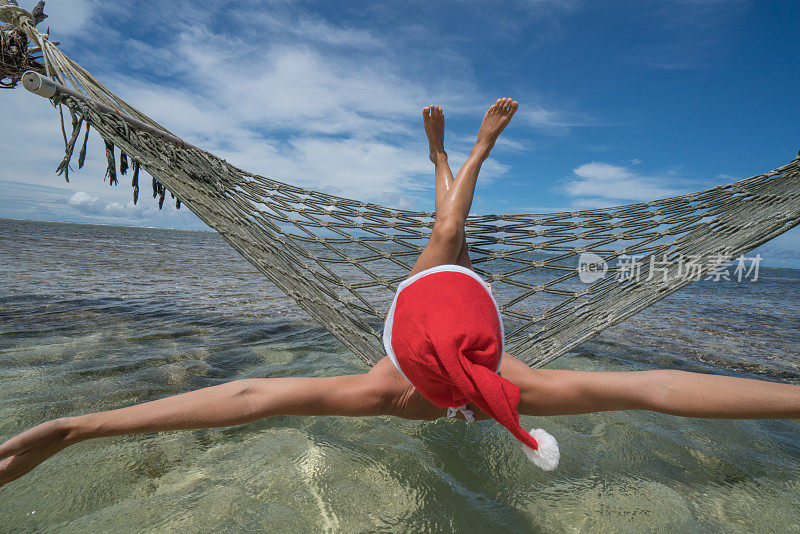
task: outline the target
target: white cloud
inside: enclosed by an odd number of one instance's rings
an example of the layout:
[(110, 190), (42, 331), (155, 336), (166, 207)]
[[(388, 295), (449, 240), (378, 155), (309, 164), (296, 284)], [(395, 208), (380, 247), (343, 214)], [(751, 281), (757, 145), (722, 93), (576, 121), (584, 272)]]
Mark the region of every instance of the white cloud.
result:
[[(427, 208), (432, 202), (432, 168), (427, 158), (427, 146), (421, 126), (420, 108), (430, 100), (452, 102), (451, 109), (483, 113), (478, 90), (455, 83), (447, 91), (439, 88), (448, 84), (428, 78), (409, 79), (399, 75), (394, 65), (378, 55), (365, 63), (359, 55), (333, 53), (328, 47), (315, 47), (313, 42), (296, 42), (297, 37), (319, 27), (308, 24), (292, 32), (294, 40), (265, 43), (260, 54), (242, 57), (241, 51), (256, 45), (233, 37), (220, 46), (217, 39), (208, 39), (209, 28), (195, 26), (179, 32), (171, 57), (163, 57), (165, 47), (158, 54), (159, 63), (180, 64), (181, 84), (161, 84), (116, 74), (106, 77), (122, 96), (182, 137), (212, 151), (239, 166), (270, 177), (307, 187), (372, 201), (387, 202), (400, 198), (405, 207)], [(338, 33), (327, 22), (324, 29), (339, 39), (365, 46), (379, 47), (375, 37), (362, 31), (356, 34)], [(486, 163), (482, 177), (485, 183), (508, 172), (508, 166), (494, 160)], [(474, 140), (474, 133), (463, 137), (451, 154), (466, 153), (466, 139)], [(521, 149), (521, 143), (502, 139), (497, 148)], [(136, 53), (144, 52), (149, 46), (135, 41), (127, 41)], [(259, 15), (273, 25), (277, 15)]]
[(327, 45), (360, 48), (383, 48), (386, 44), (366, 30), (335, 26), (319, 18), (301, 14), (296, 15), (290, 19), (271, 10), (254, 13), (236, 12), (235, 16), (239, 22), (253, 28), (259, 28), (259, 31), (269, 30), (271, 33), (285, 36), (293, 36), (297, 38)]
[(627, 202), (638, 202), (673, 196), (689, 192), (693, 186), (689, 183), (672, 177), (668, 179), (642, 175), (622, 166), (601, 162), (590, 162), (573, 169), (573, 175), (561, 185), (562, 192), (573, 198), (572, 205), (577, 208), (604, 207)]
[(80, 212), (89, 215), (110, 218), (141, 219), (146, 215), (147, 207), (134, 205), (132, 200), (123, 203), (118, 201), (110, 202), (105, 201), (98, 197), (82, 191), (78, 191), (71, 196), (68, 200), (68, 204)]
[[(97, 135), (91, 135), (85, 165), (82, 171), (69, 174), (73, 184), (66, 184), (64, 179), (55, 175), (54, 171), (63, 156), (64, 144), (61, 133), (58, 114), (47, 100), (19, 88), (11, 91), (4, 91), (1, 95), (3, 103), (2, 126), (0, 130), (0, 180), (11, 180), (25, 183), (51, 185), (63, 185), (66, 189), (85, 182), (91, 188), (102, 189), (102, 180), (97, 180), (98, 175), (102, 178), (106, 167), (102, 143)], [(73, 169), (77, 172), (77, 157), (72, 164)], [(69, 128), (69, 114), (65, 111), (67, 125)], [(75, 149), (76, 157), (79, 148)]]
[[(62, 3), (49, 10), (55, 29), (70, 35), (76, 59), (95, 66), (95, 74), (111, 89), (180, 136), (248, 170), (305, 187), (395, 206), (419, 209), (432, 208), (433, 179), (419, 109), (433, 101), (444, 104), (455, 121), (449, 131), (451, 161), (457, 166), (475, 136), (457, 128), (467, 115), (474, 125), (493, 98), (485, 96), (472, 76), (468, 60), (443, 41), (441, 57), (427, 58), (424, 67), (405, 57), (396, 36), (373, 28), (338, 25), (308, 13), (300, 6), (253, 10), (253, 6), (225, 7), (225, 24), (219, 24), (220, 5), (200, 6), (190, 2), (158, 4), (135, 14), (120, 4), (79, 1), (68, 14)], [(0, 179), (55, 183), (51, 175), (63, 149), (57, 118), (45, 101), (21, 91), (13, 91), (4, 119), (16, 127), (0, 131)], [(63, 205), (88, 217), (143, 218), (150, 213), (129, 205), (130, 189), (105, 187), (99, 178), (106, 172), (102, 143), (92, 135), (85, 170), (73, 173), (66, 188), (74, 191)], [(524, 101), (517, 124), (561, 134), (570, 126), (560, 113)], [(511, 170), (502, 160), (503, 150), (522, 150), (525, 145), (505, 135), (497, 146), (495, 157), (484, 164), (481, 183), (485, 185)], [(144, 38), (126, 30), (135, 21), (137, 28), (149, 28)], [(153, 204), (145, 193), (140, 204)], [(98, 39), (110, 44), (106, 47), (96, 47)]]
[(530, 126), (557, 134), (562, 135), (568, 133), (570, 127), (582, 124), (577, 121), (571, 121), (562, 113), (546, 109), (535, 104), (530, 105), (521, 107), (517, 113), (521, 119), (527, 122)]
[[(79, 213), (95, 218), (99, 218), (102, 222), (111, 221), (118, 219), (130, 221), (140, 220), (153, 215), (158, 207), (145, 202), (136, 206), (132, 200), (124, 201), (115, 201), (109, 202), (97, 196), (81, 191), (77, 191), (66, 202)], [(165, 207), (169, 206), (165, 199)]]
[(97, 207), (100, 200), (99, 198), (82, 191), (78, 191), (72, 195), (68, 201), (69, 204), (79, 209), (90, 211), (97, 211)]
[[(45, 8), (45, 12), (49, 17), (40, 25), (43, 32), (49, 26), (53, 28), (53, 39), (60, 40), (62, 36), (71, 36), (80, 32), (84, 29), (92, 15), (95, 8), (94, 2), (87, 0), (70, 0), (68, 1), (59, 0), (55, 1), (47, 1)], [(29, 5), (22, 4), (27, 9), (32, 9), (36, 3), (31, 1)]]

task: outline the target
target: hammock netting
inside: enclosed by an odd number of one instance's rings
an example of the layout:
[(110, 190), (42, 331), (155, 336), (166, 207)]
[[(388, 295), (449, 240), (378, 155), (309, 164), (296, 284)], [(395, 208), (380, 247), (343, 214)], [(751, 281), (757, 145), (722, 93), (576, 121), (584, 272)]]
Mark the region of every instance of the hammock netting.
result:
[[(106, 141), (109, 180), (113, 185), (124, 174), (131, 174), (135, 200), (139, 196), (139, 168), (151, 174), (153, 195), (161, 205), (168, 193), (193, 212), (310, 315), (369, 365), (384, 357), (379, 331), (398, 283), (404, 279), (427, 242), (435, 213), (391, 208), (305, 189), (244, 171), (204, 150), (177, 144), (129, 125), (126, 115), (166, 132), (165, 128), (124, 102), (68, 57), (35, 28), (35, 18), (8, 0), (0, 0), (0, 16), (41, 51), (44, 75), (87, 96), (87, 100), (59, 93), (53, 103), (67, 108), (72, 119), (72, 134), (66, 137), (66, 155), (57, 170), (68, 176), (70, 159), (79, 140), (84, 139), (78, 164), (82, 165), (90, 126)], [(616, 207), (566, 212), (469, 216), (465, 231), (474, 268), (491, 285), (506, 324), (506, 350), (532, 366), (542, 366), (595, 335), (800, 223), (800, 157), (772, 171), (701, 192)], [(612, 266), (592, 283), (581, 282), (578, 262), (582, 254), (595, 254)], [(98, 103), (113, 107), (116, 113), (103, 112)], [(636, 276), (632, 275), (630, 258), (635, 258)], [(687, 277), (687, 258), (694, 271)]]

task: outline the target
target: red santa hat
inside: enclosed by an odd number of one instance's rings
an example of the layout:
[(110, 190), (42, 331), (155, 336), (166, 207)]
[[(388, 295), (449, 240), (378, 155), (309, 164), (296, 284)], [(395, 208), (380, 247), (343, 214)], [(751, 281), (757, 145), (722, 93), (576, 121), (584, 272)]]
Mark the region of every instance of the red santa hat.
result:
[(560, 454), (556, 440), (542, 429), (534, 429), (529, 433), (520, 426), (518, 413), (519, 387), (497, 374), (503, 351), (503, 326), (498, 307), (487, 285), (471, 270), (455, 265), (441, 265), (417, 274), (401, 283), (386, 319), (383, 341), (387, 354), (398, 369), (423, 397), (439, 407), (460, 407), (471, 401), (506, 428), (522, 443), (527, 457), (544, 470), (553, 470), (558, 464)]

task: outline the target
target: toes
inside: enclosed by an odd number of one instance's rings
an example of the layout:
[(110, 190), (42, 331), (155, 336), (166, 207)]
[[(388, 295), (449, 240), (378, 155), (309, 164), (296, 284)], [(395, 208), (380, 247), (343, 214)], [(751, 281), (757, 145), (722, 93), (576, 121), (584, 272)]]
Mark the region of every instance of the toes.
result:
[(432, 106), (425, 107), (422, 112), (424, 120), (439, 121), (444, 121), (444, 112), (442, 108), (435, 105), (430, 105)]
[(498, 99), (497, 99), (495, 103), (489, 108), (489, 112), (495, 112), (508, 115), (512, 115), (516, 110), (519, 104), (510, 97), (503, 97)]
[(506, 97), (502, 99), (503, 103), (501, 110), (504, 114), (513, 114), (516, 110), (518, 105), (516, 101), (511, 98)]

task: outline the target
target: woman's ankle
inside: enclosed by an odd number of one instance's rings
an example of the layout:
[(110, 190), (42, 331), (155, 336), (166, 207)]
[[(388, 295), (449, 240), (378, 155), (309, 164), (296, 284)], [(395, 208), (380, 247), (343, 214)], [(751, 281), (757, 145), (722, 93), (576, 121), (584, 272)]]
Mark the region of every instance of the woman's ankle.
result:
[(472, 148), (470, 152), (470, 158), (476, 158), (481, 161), (485, 161), (489, 157), (491, 150), (493, 146), (482, 143), (476, 143)]
[(447, 153), (443, 149), (441, 150), (429, 151), (429, 158), (435, 165), (442, 164), (446, 164), (448, 161)]

